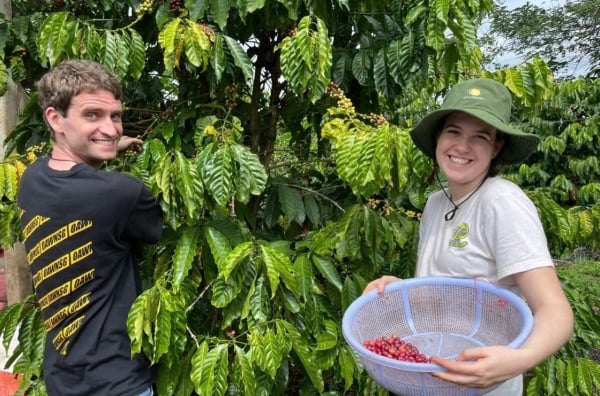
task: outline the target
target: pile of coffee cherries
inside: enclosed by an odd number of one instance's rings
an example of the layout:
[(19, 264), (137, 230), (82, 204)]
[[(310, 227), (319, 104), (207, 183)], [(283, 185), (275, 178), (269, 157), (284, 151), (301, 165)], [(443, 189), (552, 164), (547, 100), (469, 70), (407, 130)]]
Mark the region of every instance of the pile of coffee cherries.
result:
[(395, 335), (388, 337), (380, 337), (376, 339), (364, 341), (362, 345), (369, 350), (380, 355), (390, 358), (403, 361), (415, 363), (430, 363), (431, 359), (421, 352), (412, 344), (403, 340), (399, 337)]

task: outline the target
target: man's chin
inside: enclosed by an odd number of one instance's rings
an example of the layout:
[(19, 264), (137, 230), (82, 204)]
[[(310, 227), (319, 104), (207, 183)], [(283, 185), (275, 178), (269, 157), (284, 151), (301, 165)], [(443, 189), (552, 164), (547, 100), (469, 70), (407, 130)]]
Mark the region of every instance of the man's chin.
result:
[(90, 165), (97, 168), (101, 166), (107, 161), (113, 160), (116, 156), (116, 153), (112, 154), (105, 154), (96, 156), (93, 158), (91, 158), (87, 161), (86, 162)]

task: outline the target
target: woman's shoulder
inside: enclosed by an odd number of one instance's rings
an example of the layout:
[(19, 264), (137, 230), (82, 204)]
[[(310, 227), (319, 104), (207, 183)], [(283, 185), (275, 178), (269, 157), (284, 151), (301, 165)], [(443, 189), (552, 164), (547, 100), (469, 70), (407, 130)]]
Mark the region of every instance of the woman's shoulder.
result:
[(515, 183), (500, 176), (489, 177), (482, 187), (483, 193), (494, 196), (503, 195), (525, 195), (524, 191)]
[(482, 187), (482, 201), (487, 203), (492, 206), (505, 208), (519, 206), (532, 207), (533, 203), (523, 189), (513, 182), (498, 176), (489, 179)]

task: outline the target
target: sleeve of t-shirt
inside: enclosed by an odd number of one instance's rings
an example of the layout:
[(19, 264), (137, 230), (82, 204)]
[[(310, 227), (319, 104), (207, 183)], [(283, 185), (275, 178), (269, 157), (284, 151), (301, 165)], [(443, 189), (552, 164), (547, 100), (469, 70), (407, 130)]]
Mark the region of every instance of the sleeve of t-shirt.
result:
[(163, 219), (162, 211), (157, 201), (146, 187), (142, 184), (136, 201), (130, 213), (125, 230), (125, 236), (129, 238), (147, 243), (157, 243), (160, 239), (162, 233)]
[(486, 224), (490, 225), (486, 231), (487, 242), (492, 249), (496, 259), (498, 278), (501, 279), (516, 273), (539, 267), (552, 266), (553, 262), (549, 251), (546, 237), (536, 207), (526, 194), (520, 190), (515, 189), (498, 195), (491, 203), (488, 213), (490, 217)]

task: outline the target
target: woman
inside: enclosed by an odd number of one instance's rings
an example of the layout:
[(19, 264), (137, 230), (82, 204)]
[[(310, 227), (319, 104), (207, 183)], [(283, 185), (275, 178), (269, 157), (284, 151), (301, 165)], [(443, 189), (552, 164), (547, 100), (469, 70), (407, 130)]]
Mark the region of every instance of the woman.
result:
[[(557, 277), (547, 245), (546, 238), (534, 204), (518, 186), (497, 176), (502, 164), (516, 164), (526, 159), (536, 149), (538, 137), (510, 127), (511, 97), (508, 89), (498, 82), (488, 79), (475, 79), (457, 84), (448, 94), (440, 109), (427, 115), (411, 133), (411, 137), (418, 148), (434, 160), (447, 179), (447, 188), (432, 195), (427, 201), (421, 221), (416, 276), (449, 276), (467, 278), (482, 278), (501, 285), (523, 296), (534, 314), (534, 329), (522, 348), (513, 349), (502, 346), (492, 346), (466, 349), (453, 361), (435, 357), (431, 360), (447, 370), (432, 375), (468, 387), (486, 388), (504, 381), (487, 395), (516, 396), (523, 394), (522, 374), (546, 359), (566, 343), (573, 329), (573, 313)], [(399, 279), (392, 276), (384, 276), (369, 283), (364, 292), (374, 289), (383, 292), (387, 284)]]

